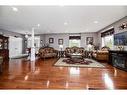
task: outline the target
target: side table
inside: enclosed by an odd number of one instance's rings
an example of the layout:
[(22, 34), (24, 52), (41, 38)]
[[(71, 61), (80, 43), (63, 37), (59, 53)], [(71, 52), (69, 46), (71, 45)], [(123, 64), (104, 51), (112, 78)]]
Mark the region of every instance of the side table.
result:
[(90, 51), (86, 51), (86, 57), (88, 58), (92, 58), (92, 53), (94, 52)]
[(65, 51), (58, 51), (58, 54), (59, 58), (66, 56), (65, 55)]

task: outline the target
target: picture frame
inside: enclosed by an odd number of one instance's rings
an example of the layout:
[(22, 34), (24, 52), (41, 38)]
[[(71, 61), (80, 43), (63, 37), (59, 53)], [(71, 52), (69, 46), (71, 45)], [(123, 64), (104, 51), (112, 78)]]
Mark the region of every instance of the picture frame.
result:
[(93, 37), (86, 37), (86, 45), (90, 44), (89, 43), (93, 44), (94, 40)]
[(58, 39), (58, 43), (59, 45), (63, 45), (63, 39)]
[(54, 38), (49, 38), (49, 43), (54, 43)]

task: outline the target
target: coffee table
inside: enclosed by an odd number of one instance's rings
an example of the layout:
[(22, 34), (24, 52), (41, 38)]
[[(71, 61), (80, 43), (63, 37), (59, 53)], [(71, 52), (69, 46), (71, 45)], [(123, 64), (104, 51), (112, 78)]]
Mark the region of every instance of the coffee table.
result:
[(66, 62), (68, 64), (82, 64), (89, 65), (89, 63), (92, 63), (84, 59), (82, 55), (80, 54), (72, 54), (71, 53), (70, 58), (64, 59), (63, 62)]
[(84, 61), (84, 59), (82, 55), (83, 54), (77, 53), (74, 53), (70, 54), (70, 59), (69, 57), (70, 63), (75, 64), (76, 63), (80, 63)]
[(82, 54), (78, 53), (72, 53), (71, 55), (70, 53), (70, 58), (73, 59), (83, 59), (83, 58)]

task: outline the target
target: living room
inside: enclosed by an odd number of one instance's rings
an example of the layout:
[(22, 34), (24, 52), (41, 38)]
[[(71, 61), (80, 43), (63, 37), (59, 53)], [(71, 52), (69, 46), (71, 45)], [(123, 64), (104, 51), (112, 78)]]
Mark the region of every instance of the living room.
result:
[(0, 89), (81, 89), (92, 90), (123, 89), (127, 89), (127, 57), (126, 59), (127, 54), (126, 49), (127, 51), (127, 7), (125, 6), (68, 6), (30, 6), (0, 6), (0, 9), (2, 13), (0, 16), (0, 54), (0, 72)]

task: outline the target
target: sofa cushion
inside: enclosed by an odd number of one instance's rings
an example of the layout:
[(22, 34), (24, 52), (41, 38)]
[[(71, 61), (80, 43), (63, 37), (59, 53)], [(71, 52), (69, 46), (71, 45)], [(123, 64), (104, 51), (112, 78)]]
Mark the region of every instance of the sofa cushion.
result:
[(84, 57), (85, 53), (84, 52), (84, 48), (82, 47), (68, 47), (65, 49), (65, 53), (66, 57), (68, 57), (73, 53), (79, 53), (83, 55)]

